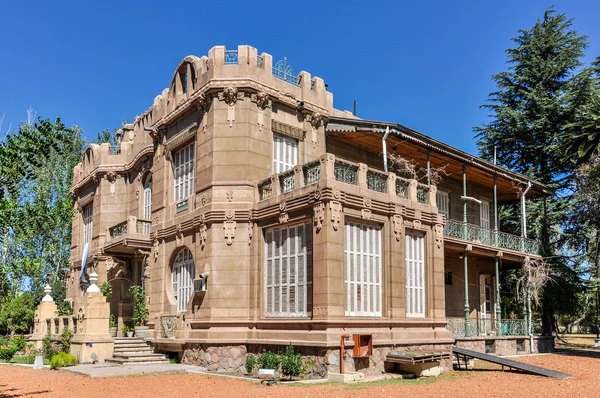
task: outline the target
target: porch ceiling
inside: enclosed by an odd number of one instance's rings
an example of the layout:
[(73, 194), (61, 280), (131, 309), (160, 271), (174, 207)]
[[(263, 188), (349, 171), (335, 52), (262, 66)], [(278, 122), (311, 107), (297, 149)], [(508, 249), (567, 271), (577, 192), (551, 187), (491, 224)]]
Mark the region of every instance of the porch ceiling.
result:
[[(489, 261), (495, 258), (499, 250), (488, 250), (476, 248), (474, 247), (472, 251), (468, 253), (468, 260), (470, 265), (478, 261), (484, 260)], [(522, 265), (523, 256), (511, 253), (503, 252), (502, 261), (502, 269), (520, 269)], [(445, 242), (444, 247), (444, 258), (448, 258), (461, 259), (466, 246)]]

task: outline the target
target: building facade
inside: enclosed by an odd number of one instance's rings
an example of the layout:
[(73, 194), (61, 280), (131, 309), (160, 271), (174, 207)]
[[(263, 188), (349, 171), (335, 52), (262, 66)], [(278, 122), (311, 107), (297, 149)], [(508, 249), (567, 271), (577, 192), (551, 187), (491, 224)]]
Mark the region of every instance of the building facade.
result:
[[(80, 278), (84, 245), (90, 247), (86, 266), (99, 274), (99, 284), (108, 281), (114, 286), (109, 311), (118, 319), (119, 331), (134, 313), (128, 290), (131, 285), (143, 285), (150, 312), (150, 340), (158, 350), (179, 352), (183, 361), (225, 371), (243, 369), (245, 355), (292, 344), (305, 356), (315, 359), (319, 374), (338, 367), (341, 334), (372, 334), (373, 354), (369, 360), (346, 358), (347, 368), (381, 371), (388, 351), (448, 351), (457, 338), (470, 348), (493, 340), (499, 349), (512, 349), (502, 331), (497, 272), (539, 258), (537, 242), (497, 231), (496, 203), (518, 201), (520, 189), (530, 197), (544, 195), (545, 186), (479, 159), (398, 124), (362, 120), (333, 106), (333, 97), (322, 79), (303, 71), (296, 76), (285, 59), (274, 63), (272, 57), (249, 46), (239, 46), (236, 51), (214, 46), (205, 57), (187, 56), (177, 67), (168, 86), (133, 124), (123, 125), (118, 146), (90, 144), (74, 171), (73, 192), (76, 210), (73, 220), (71, 268), (67, 284), (75, 309), (87, 286), (85, 275)], [(419, 181), (381, 153), (409, 160), (425, 171), (426, 179)], [(445, 173), (440, 183), (431, 173), (444, 167)]]

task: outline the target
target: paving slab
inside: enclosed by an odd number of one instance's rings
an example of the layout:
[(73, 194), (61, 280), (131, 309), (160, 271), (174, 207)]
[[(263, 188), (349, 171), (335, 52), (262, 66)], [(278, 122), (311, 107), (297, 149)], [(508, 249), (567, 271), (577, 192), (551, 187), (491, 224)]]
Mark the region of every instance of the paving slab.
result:
[(61, 371), (69, 372), (95, 378), (127, 377), (149, 375), (163, 374), (186, 373), (191, 370), (197, 370), (201, 368), (193, 365), (177, 364), (173, 364), (169, 363), (165, 364), (124, 365), (119, 365), (107, 363), (99, 363), (97, 364), (86, 364), (69, 367), (61, 368)]

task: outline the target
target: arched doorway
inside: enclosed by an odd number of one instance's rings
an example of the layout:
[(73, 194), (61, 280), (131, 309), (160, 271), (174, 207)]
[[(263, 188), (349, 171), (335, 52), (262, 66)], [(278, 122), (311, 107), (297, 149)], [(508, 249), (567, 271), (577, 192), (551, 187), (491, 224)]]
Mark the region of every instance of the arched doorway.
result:
[(195, 274), (195, 266), (192, 254), (188, 248), (183, 248), (178, 254), (172, 267), (172, 292), (177, 304), (177, 312), (185, 312), (187, 308), (187, 305), (193, 293), (193, 281)]

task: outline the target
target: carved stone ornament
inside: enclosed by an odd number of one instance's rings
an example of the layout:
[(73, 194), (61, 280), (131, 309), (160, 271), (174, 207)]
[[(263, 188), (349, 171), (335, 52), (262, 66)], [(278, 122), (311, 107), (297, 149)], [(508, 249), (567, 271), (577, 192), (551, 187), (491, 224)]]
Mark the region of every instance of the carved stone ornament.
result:
[(206, 111), (209, 108), (210, 104), (210, 97), (208, 96), (204, 93), (200, 93), (196, 102), (196, 106)]
[(115, 184), (114, 183), (118, 177), (118, 174), (115, 172), (111, 171), (106, 174), (106, 178), (111, 184)]
[[(229, 106), (234, 106), (238, 99), (242, 99), (243, 99), (243, 92), (238, 92), (238, 89), (230, 86), (226, 88), (223, 91), (218, 94), (219, 100), (225, 101)], [(240, 94), (241, 94), (241, 98), (240, 98)]]
[(321, 199), (322, 195), (322, 194), (321, 190), (315, 190), (313, 194), (313, 197), (315, 201), (317, 201)]
[(341, 192), (339, 190), (335, 189), (333, 191), (333, 197), (334, 199), (338, 199), (338, 201), (341, 197)]
[(248, 224), (248, 233), (249, 245), (251, 245), (253, 236), (253, 233), (254, 223), (250, 221)]
[(153, 248), (154, 260), (157, 261), (159, 256), (159, 243), (157, 233), (155, 232), (152, 237), (153, 244)]
[(199, 242), (202, 249), (205, 247), (207, 238), (207, 226), (203, 221), (198, 228), (199, 236)]
[(225, 218), (228, 220), (233, 220), (233, 219), (235, 216), (235, 211), (231, 210), (227, 210), (225, 213)]
[(402, 238), (403, 229), (404, 223), (403, 218), (401, 215), (395, 214), (393, 217), (393, 223), (394, 233), (396, 240), (396, 241), (400, 242)]
[(420, 230), (421, 228), (421, 221), (419, 220), (414, 220), (413, 223), (413, 228), (416, 230)]
[(332, 225), (334, 230), (338, 230), (341, 218), (342, 206), (340, 202), (336, 201), (333, 201), (329, 202), (331, 218)]
[(200, 198), (200, 201), (203, 207), (204, 206), (207, 204), (207, 199), (205, 194), (203, 193)]
[(287, 207), (287, 203), (285, 201), (281, 201), (279, 205), (279, 210), (281, 211), (285, 211), (286, 207)]
[(136, 191), (135, 192), (136, 196), (136, 200), (140, 200), (139, 199), (140, 190), (139, 187), (136, 187)]
[(434, 227), (436, 244), (438, 249), (441, 249), (443, 246), (444, 235), (443, 232), (443, 225), (437, 223)]
[(149, 259), (146, 256), (144, 263), (144, 270), (143, 277), (146, 281), (150, 280), (151, 276), (151, 271)]
[(317, 232), (321, 229), (324, 221), (325, 215), (325, 206), (323, 202), (319, 202), (314, 205), (313, 210), (314, 208), (314, 225)]
[(251, 101), (252, 101), (256, 103), (258, 108), (263, 110), (272, 104), (267, 93), (265, 92), (258, 92), (260, 93), (252, 94), (251, 97)]
[(372, 204), (371, 198), (365, 197), (363, 199), (363, 206), (367, 208), (371, 208)]
[(280, 224), (284, 224), (288, 222), (289, 218), (289, 214), (286, 212), (281, 212), (279, 216), (279, 222)]
[(175, 235), (176, 239), (176, 243), (178, 247), (183, 245), (183, 232), (181, 226), (181, 224), (178, 224), (176, 228), (177, 228), (176, 234)]
[(324, 117), (322, 114), (318, 113), (313, 113), (310, 121), (313, 128), (316, 129), (320, 128), (323, 125), (324, 121)]
[(236, 221), (229, 220), (225, 221), (224, 220), (223, 229), (224, 227), (225, 237), (227, 245), (231, 245), (234, 238), (235, 237)]
[(229, 189), (226, 193), (227, 201), (230, 202), (233, 200), (234, 194), (233, 190)]
[(371, 210), (369, 209), (362, 209), (361, 212), (361, 217), (366, 220), (370, 220), (372, 215)]

